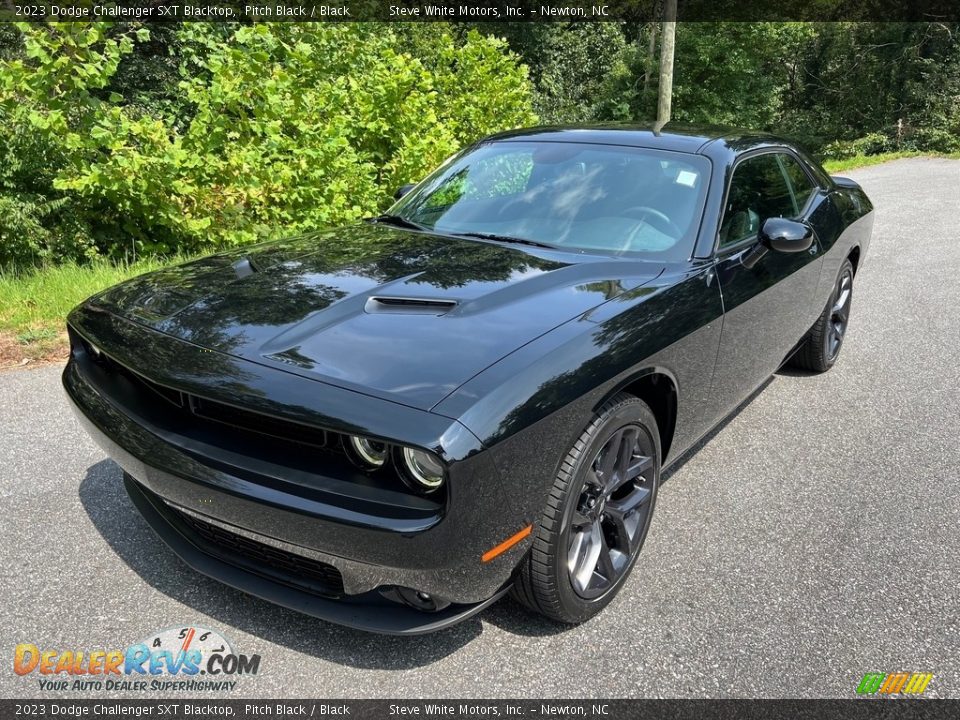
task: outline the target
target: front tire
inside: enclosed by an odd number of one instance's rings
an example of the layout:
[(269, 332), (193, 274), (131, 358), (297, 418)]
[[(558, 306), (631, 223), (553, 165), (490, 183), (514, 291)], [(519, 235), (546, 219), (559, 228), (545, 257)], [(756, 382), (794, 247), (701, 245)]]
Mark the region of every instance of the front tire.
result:
[(554, 620), (572, 624), (583, 622), (602, 610), (617, 594), (634, 566), (650, 526), (660, 479), (660, 453), (659, 434), (655, 417), (644, 401), (622, 392), (606, 403), (596, 414), (562, 462), (540, 522), (536, 526), (534, 544), (522, 563), (513, 590), (514, 596), (530, 608)]
[(841, 267), (834, 289), (824, 310), (817, 322), (813, 327), (801, 347), (791, 359), (790, 364), (799, 368), (819, 373), (826, 372), (834, 365), (839, 356), (848, 325), (852, 299), (854, 271), (851, 262), (847, 258)]

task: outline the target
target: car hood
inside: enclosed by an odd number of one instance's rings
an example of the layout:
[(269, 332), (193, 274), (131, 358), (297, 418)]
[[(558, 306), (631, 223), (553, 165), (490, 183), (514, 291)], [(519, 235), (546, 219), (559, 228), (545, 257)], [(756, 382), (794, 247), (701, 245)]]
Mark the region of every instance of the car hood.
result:
[(111, 289), (91, 301), (104, 309), (199, 346), (428, 410), (466, 381), (511, 352), (557, 326), (659, 275), (660, 265), (459, 239), (365, 224), (235, 250), (142, 276)]

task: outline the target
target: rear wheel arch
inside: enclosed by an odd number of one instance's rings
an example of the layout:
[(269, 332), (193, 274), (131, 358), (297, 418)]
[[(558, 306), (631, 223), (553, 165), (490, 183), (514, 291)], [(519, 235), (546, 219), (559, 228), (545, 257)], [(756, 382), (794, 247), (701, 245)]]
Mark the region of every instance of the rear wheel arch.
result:
[(858, 269), (860, 259), (861, 255), (861, 251), (859, 245), (855, 245), (850, 251), (847, 258), (851, 263), (853, 270), (854, 277), (856, 276)]
[(849, 256), (843, 260), (831, 294), (821, 314), (810, 330), (801, 341), (798, 349), (789, 359), (790, 364), (803, 370), (819, 373), (827, 372), (838, 359), (849, 319), (852, 295), (854, 288), (855, 266), (853, 259)]

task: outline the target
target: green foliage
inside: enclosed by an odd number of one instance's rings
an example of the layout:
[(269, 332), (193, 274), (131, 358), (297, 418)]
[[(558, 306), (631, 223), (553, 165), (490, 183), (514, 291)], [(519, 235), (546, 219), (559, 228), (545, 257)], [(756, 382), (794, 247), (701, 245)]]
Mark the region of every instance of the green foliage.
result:
[[(420, 178), (456, 150), (490, 132), (542, 121), (558, 124), (616, 120), (649, 123), (655, 115), (659, 50), (649, 42), (655, 24), (591, 23), (446, 24), (294, 23), (145, 25), (141, 23), (56, 23), (0, 26), (0, 234), (0, 267), (105, 256), (131, 260), (154, 253), (193, 252), (347, 222), (386, 208), (397, 185)], [(766, 129), (795, 137), (823, 156), (849, 159), (910, 152), (954, 153), (960, 150), (960, 23), (680, 23), (677, 35), (672, 119)]]
[[(685, 23), (677, 26), (672, 120), (682, 122), (719, 124), (773, 131), (797, 138), (815, 151), (850, 155), (912, 149), (949, 152), (960, 135), (960, 23)], [(496, 26), (491, 32), (503, 32), (512, 46), (531, 67), (537, 109), (552, 122), (563, 123), (602, 120), (652, 122), (656, 117), (659, 47), (648, 42), (655, 25), (602, 24), (603, 39), (575, 24)]]
[[(677, 27), (674, 68), (673, 121), (705, 123), (757, 128), (769, 127), (778, 118), (782, 105), (782, 98), (799, 71), (795, 60), (799, 47), (813, 34), (813, 26), (802, 23), (683, 23)], [(649, 56), (648, 43), (650, 27), (640, 41), (624, 51), (621, 62), (608, 79), (603, 113), (613, 120), (654, 120), (656, 112), (659, 53)], [(651, 74), (646, 93), (642, 79), (645, 73)]]
[(960, 152), (960, 136), (939, 128), (908, 128), (898, 133), (895, 128), (884, 132), (874, 132), (853, 140), (840, 140), (831, 142), (825, 145), (821, 152), (826, 157), (839, 160), (884, 155), (891, 153), (923, 153), (950, 154)]
[(948, 153), (912, 151), (899, 151), (867, 156), (862, 155), (841, 159), (828, 159), (823, 162), (824, 169), (831, 174), (840, 174), (852, 169), (856, 169), (885, 163), (900, 159), (916, 157), (945, 157), (951, 159), (960, 159), (960, 152)]
[(33, 329), (20, 333), (15, 336), (16, 341), (22, 345), (30, 345), (55, 339), (58, 334), (58, 330), (51, 328), (43, 328), (41, 329)]
[[(435, 29), (425, 58), (411, 56), (390, 26), (367, 24), (262, 24), (235, 27), (226, 42), (216, 25), (187, 25), (161, 47), (179, 53), (175, 99), (170, 87), (152, 94), (116, 78), (118, 67), (136, 57), (137, 44), (150, 43), (150, 32), (133, 24), (60, 23), (48, 26), (19, 25), (24, 53), (0, 63), (0, 112), (21, 134), (0, 142), (3, 156), (21, 156), (33, 143), (35, 161), (26, 173), (36, 185), (37, 202), (12, 193), (6, 199), (21, 206), (10, 234), (26, 239), (0, 245), (0, 265), (46, 257), (79, 257), (93, 251), (118, 257), (185, 251), (234, 244), (353, 220), (384, 208), (397, 184), (418, 178), (459, 147), (493, 131), (533, 122), (527, 73), (501, 41), (470, 32), (461, 39), (442, 27)], [(92, 247), (59, 247), (64, 228), (47, 224), (48, 202), (66, 198)], [(0, 188), (23, 189), (22, 181), (5, 171)], [(170, 63), (163, 62), (161, 76), (171, 78)], [(133, 103), (115, 90), (124, 88), (136, 98)]]
[[(0, 248), (9, 263), (22, 265), (45, 259), (81, 259), (96, 256), (95, 248), (83, 228), (71, 220), (69, 209), (69, 199), (64, 197), (49, 200), (40, 196), (0, 195)], [(56, 232), (47, 228), (52, 225), (56, 227)]]
[(675, 119), (680, 121), (705, 122), (752, 128), (766, 128), (775, 124), (781, 113), (783, 98), (790, 85), (801, 71), (795, 59), (803, 42), (812, 35), (812, 25), (801, 23), (694, 23), (681, 26), (677, 41), (674, 103), (677, 110)]
[[(960, 23), (829, 23), (816, 26), (816, 32), (800, 49), (799, 57), (801, 70), (784, 102), (784, 119), (796, 134), (810, 138), (813, 145), (835, 139), (855, 139), (874, 132), (883, 132), (896, 141), (912, 128), (933, 127), (960, 135)], [(904, 128), (898, 133), (895, 128), (899, 120)]]
[(534, 107), (543, 122), (565, 124), (591, 122), (602, 115), (601, 105), (606, 100), (608, 76), (621, 66), (628, 45), (623, 26), (615, 23), (552, 23), (523, 23), (490, 25), (478, 24), (480, 31), (502, 35), (513, 50), (519, 54), (530, 68), (535, 90)]
[(952, 132), (941, 128), (929, 127), (927, 128), (916, 128), (904, 136), (900, 146), (903, 150), (950, 154), (960, 152), (960, 133)]
[(829, 143), (823, 148), (823, 154), (828, 157), (840, 160), (861, 156), (879, 155), (893, 150), (893, 145), (889, 137), (882, 133), (870, 133), (862, 137), (854, 140), (840, 140)]

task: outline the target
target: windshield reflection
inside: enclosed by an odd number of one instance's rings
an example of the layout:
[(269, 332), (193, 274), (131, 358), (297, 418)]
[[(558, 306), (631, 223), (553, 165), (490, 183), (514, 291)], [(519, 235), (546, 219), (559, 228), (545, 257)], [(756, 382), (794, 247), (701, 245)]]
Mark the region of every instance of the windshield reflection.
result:
[(449, 235), (484, 236), (495, 241), (537, 243), (573, 251), (649, 257), (663, 262), (688, 257), (702, 215), (710, 164), (703, 156), (642, 148), (576, 143), (499, 141), (481, 145), (435, 173), (393, 207), (391, 214), (424, 228)]

